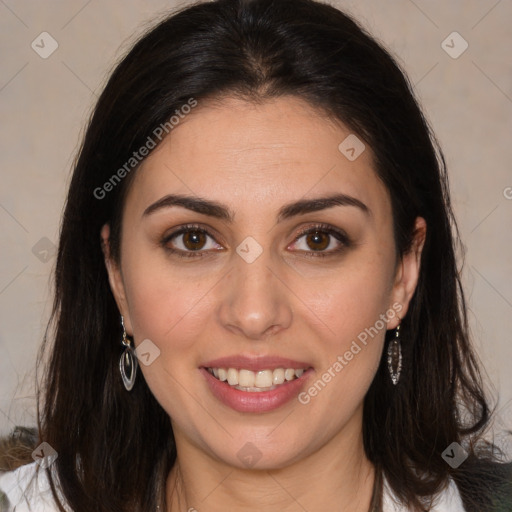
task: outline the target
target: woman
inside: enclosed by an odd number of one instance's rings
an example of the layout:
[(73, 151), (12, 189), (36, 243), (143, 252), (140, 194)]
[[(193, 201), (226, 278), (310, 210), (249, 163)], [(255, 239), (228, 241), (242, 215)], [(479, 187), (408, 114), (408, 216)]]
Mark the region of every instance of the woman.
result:
[[(511, 511), (511, 470), (481, 438), (491, 416), (468, 335), (465, 304), (454, 253), (456, 240), (444, 162), (403, 73), (387, 52), (350, 18), (331, 6), (307, 0), (221, 0), (193, 5), (167, 18), (143, 37), (116, 68), (98, 102), (76, 163), (63, 219), (56, 271), (56, 293), (52, 321), (55, 330), (43, 391), (36, 459), (0, 479), (11, 506), (25, 501), (40, 506), (47, 495), (51, 510), (100, 511), (336, 510), (351, 511)], [(38, 469), (39, 487), (28, 487)]]

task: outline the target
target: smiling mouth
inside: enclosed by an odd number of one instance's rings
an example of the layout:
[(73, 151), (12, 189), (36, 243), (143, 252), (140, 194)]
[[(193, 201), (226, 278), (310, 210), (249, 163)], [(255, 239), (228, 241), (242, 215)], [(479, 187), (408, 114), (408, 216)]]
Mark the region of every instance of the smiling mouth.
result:
[(208, 372), (221, 382), (224, 382), (233, 388), (241, 391), (256, 392), (270, 391), (293, 380), (299, 379), (307, 368), (282, 368), (254, 371), (245, 369), (225, 368), (206, 368)]

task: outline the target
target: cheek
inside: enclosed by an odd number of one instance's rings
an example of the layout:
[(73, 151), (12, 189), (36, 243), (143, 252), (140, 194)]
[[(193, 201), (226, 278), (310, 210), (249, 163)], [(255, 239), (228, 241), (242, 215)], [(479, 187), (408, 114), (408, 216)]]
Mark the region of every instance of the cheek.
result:
[(194, 381), (190, 378), (196, 370), (196, 364), (194, 346), (204, 333), (204, 318), (209, 315), (204, 283), (193, 281), (187, 282), (174, 274), (169, 277), (168, 270), (152, 266), (144, 267), (133, 265), (125, 276), (127, 295), (134, 334), (133, 338), (136, 346), (148, 338), (159, 350), (158, 357), (149, 365), (139, 364), (139, 369), (156, 399), (169, 414), (183, 422), (192, 421), (187, 415), (187, 409), (182, 402), (197, 394), (192, 390), (183, 392)]
[(153, 341), (160, 349), (164, 356), (172, 346), (173, 351), (188, 348), (202, 323), (197, 319), (205, 314), (203, 309), (208, 306), (208, 301), (204, 299), (205, 290), (212, 286), (207, 284), (205, 280), (191, 279), (186, 279), (176, 273), (169, 264), (163, 266), (161, 261), (151, 260), (151, 255), (133, 252), (126, 259), (126, 270), (124, 278), (128, 304), (133, 327), (136, 344), (147, 338)]
[[(361, 405), (380, 364), (387, 324), (380, 316), (393, 314), (388, 306), (385, 281), (377, 279), (378, 275), (366, 274), (359, 279), (355, 274), (351, 279), (334, 281), (326, 291), (322, 299), (318, 299), (316, 307), (317, 316), (321, 316), (328, 328), (322, 327), (324, 334), (317, 337), (318, 351), (321, 356), (321, 362), (310, 384), (299, 397), (299, 402), (305, 406), (312, 417), (322, 418), (322, 428), (326, 432), (334, 431), (347, 422)], [(337, 411), (336, 414), (325, 415), (325, 411)]]
[[(395, 317), (396, 312), (390, 303), (392, 287), (392, 265), (390, 256), (368, 250), (360, 252), (358, 256), (332, 274), (331, 278), (325, 282), (322, 291), (311, 294), (307, 309), (310, 320), (318, 325), (319, 347), (322, 354), (322, 364), (316, 376), (320, 381), (312, 393), (322, 395), (312, 407), (327, 407), (342, 411), (353, 411), (366, 392), (376, 372), (380, 362), (387, 325), (387, 321)], [(330, 388), (332, 392), (322, 393), (317, 392), (325, 386)], [(306, 294), (305, 288), (301, 293)]]
[[(368, 256), (361, 252), (358, 257), (354, 258), (331, 273), (328, 279), (324, 280), (318, 288), (313, 292), (305, 287), (298, 288), (301, 297), (308, 297), (308, 303), (310, 315), (319, 317), (323, 322), (325, 331), (334, 336), (342, 346), (349, 339), (355, 338), (358, 334), (376, 323), (381, 314), (385, 314), (389, 308), (393, 282), (390, 263), (384, 256)], [(342, 338), (336, 337), (336, 333), (342, 333)], [(382, 329), (381, 321), (377, 327)]]

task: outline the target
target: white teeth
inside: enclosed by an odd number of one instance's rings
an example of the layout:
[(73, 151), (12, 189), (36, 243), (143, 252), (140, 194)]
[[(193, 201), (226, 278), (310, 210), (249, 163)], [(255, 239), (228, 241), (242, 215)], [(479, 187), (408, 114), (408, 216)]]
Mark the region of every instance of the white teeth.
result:
[(245, 369), (238, 370), (233, 368), (208, 368), (208, 371), (221, 381), (227, 381), (229, 385), (244, 391), (260, 391), (274, 389), (275, 386), (283, 384), (284, 382), (293, 380), (302, 376), (305, 370), (304, 369), (282, 368), (277, 368), (273, 370), (262, 370), (255, 372)]
[(267, 391), (275, 389), (276, 386), (267, 387), (263, 388), (253, 387), (247, 387), (235, 386), (235, 389), (242, 391), (251, 392), (258, 392)]
[(229, 368), (227, 372), (227, 380), (229, 384), (233, 386), (238, 385), (239, 376), (239, 372), (235, 369), (231, 368)]
[[(270, 370), (264, 370), (258, 371), (255, 375), (255, 381), (254, 386), (258, 388), (264, 388), (271, 387), (273, 383), (273, 372)], [(252, 373), (254, 372), (249, 372)]]
[(283, 384), (285, 380), (285, 372), (283, 368), (278, 368), (273, 371), (273, 384), (276, 385)]
[(253, 387), (255, 383), (255, 376), (254, 372), (247, 370), (242, 369), (238, 373), (238, 385), (242, 387)]
[(285, 378), (288, 382), (289, 381), (293, 380), (295, 376), (295, 370), (290, 368), (285, 370)]

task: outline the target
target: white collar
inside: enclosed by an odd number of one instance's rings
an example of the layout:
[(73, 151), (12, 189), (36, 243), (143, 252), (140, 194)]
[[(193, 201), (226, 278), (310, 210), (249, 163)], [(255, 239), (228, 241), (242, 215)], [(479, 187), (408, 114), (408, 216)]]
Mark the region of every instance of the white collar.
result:
[[(40, 469), (36, 476), (36, 461), (20, 467), (13, 471), (0, 474), (0, 491), (5, 493), (11, 505), (16, 505), (16, 512), (58, 512), (50, 487), (49, 481), (45, 470)], [(434, 507), (429, 512), (465, 512), (458, 490), (454, 482), (450, 480), (446, 489), (437, 495), (433, 503)], [(407, 512), (407, 508), (403, 505), (399, 504), (395, 495), (390, 488), (384, 476), (383, 512)], [(36, 488), (32, 478), (36, 479)]]
[[(36, 474), (37, 466), (35, 462), (18, 467), (16, 470), (0, 474), (0, 491), (6, 495), (11, 507), (15, 506), (15, 512), (58, 512), (58, 508), (53, 498), (48, 477), (45, 470), (40, 468)], [(63, 496), (60, 492), (58, 496)]]
[[(454, 481), (451, 478), (446, 488), (438, 494), (435, 497), (432, 501), (433, 507), (429, 509), (429, 512), (466, 512), (463, 505), (458, 489)], [(399, 503), (396, 496), (391, 489), (385, 477), (384, 478), (383, 505), (383, 512), (407, 512), (408, 509), (402, 504)]]

